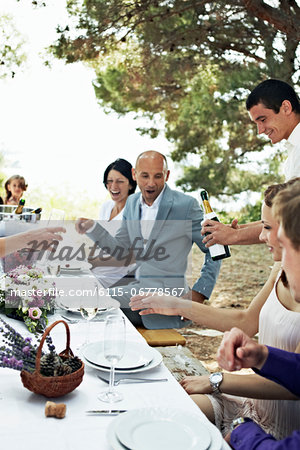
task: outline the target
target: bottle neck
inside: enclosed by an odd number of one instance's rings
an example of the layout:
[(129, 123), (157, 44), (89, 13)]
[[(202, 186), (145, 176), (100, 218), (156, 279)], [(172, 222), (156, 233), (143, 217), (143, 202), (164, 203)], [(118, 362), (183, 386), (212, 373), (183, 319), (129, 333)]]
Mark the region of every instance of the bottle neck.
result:
[(208, 214), (213, 212), (213, 209), (212, 209), (208, 200), (203, 200), (203, 205), (205, 213)]

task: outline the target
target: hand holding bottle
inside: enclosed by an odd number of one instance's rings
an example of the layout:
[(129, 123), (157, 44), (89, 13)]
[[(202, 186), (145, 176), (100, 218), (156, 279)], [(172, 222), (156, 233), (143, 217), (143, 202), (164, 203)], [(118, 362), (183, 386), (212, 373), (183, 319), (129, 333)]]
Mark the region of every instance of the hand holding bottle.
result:
[(202, 229), (201, 234), (204, 235), (203, 241), (209, 249), (211, 256), (214, 261), (226, 258), (231, 256), (228, 245), (224, 244), (220, 244), (215, 242), (210, 242), (213, 238), (211, 235), (215, 230), (217, 228), (225, 229), (222, 227), (228, 228), (227, 226), (220, 223), (218, 218), (216, 214), (213, 210), (210, 204), (208, 198), (208, 193), (203, 189), (200, 193), (200, 198), (203, 206), (204, 214), (205, 219), (202, 225)]

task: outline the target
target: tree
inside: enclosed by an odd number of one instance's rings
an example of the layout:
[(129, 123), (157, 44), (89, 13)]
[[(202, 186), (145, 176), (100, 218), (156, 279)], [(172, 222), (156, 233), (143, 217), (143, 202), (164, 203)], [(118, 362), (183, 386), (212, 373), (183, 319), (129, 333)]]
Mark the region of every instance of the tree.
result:
[[(65, 59), (67, 63), (85, 61), (94, 68), (96, 73), (95, 92), (100, 104), (108, 111), (113, 110), (123, 115), (133, 111), (152, 120), (151, 127), (139, 131), (155, 136), (162, 131), (174, 145), (173, 160), (185, 162), (183, 177), (177, 182), (187, 191), (204, 186), (214, 195), (232, 195), (247, 190), (259, 190), (277, 177), (278, 155), (270, 152), (270, 159), (259, 169), (250, 171), (249, 166), (252, 156), (265, 147), (265, 141), (257, 139), (255, 129), (250, 123), (244, 104), (249, 91), (262, 79), (272, 77), (282, 79), (292, 84), (299, 80), (299, 61), (297, 55), (300, 33), (300, 8), (295, 0), (282, 0), (271, 5), (262, 0), (234, 0), (228, 4), (222, 0), (211, 2), (207, 0), (80, 0), (68, 0), (69, 24), (58, 27), (59, 38), (51, 49), (57, 57)], [(190, 165), (191, 153), (193, 161), (197, 160), (197, 165)]]
[(14, 77), (16, 71), (26, 60), (26, 55), (23, 50), (24, 40), (23, 38), (16, 28), (13, 22), (13, 18), (9, 15), (0, 15), (0, 80), (9, 76)]

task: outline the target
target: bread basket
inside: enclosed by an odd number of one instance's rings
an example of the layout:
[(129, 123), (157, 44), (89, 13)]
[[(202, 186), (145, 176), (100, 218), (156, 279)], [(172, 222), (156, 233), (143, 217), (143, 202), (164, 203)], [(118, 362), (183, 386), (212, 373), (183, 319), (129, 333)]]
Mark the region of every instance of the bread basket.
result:
[(21, 377), (24, 387), (37, 394), (43, 395), (47, 397), (59, 397), (71, 392), (81, 384), (84, 373), (84, 362), (77, 371), (63, 376), (43, 376), (40, 372), (40, 361), (42, 353), (42, 349), (45, 339), (53, 328), (59, 323), (63, 323), (66, 329), (66, 349), (58, 355), (64, 359), (66, 359), (74, 356), (72, 351), (70, 348), (70, 332), (68, 324), (62, 320), (58, 320), (48, 327), (46, 328), (39, 345), (36, 356), (35, 369), (33, 373), (23, 370), (21, 372)]

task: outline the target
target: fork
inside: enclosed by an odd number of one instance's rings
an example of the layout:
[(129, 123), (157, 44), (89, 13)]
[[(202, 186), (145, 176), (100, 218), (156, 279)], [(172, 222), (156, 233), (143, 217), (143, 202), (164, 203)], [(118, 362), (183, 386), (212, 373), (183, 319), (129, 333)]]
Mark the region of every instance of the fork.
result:
[[(169, 380), (167, 378), (163, 378), (159, 379), (158, 378), (154, 379), (138, 378), (122, 378), (116, 381), (115, 381), (114, 385), (117, 386), (121, 383), (131, 383), (129, 382), (136, 383), (146, 383), (161, 382), (165, 382)], [(109, 380), (100, 376), (101, 375), (97, 375), (99, 379), (103, 381), (108, 384), (109, 384)]]
[(66, 316), (61, 314), (61, 317), (67, 321), (68, 323), (73, 324), (80, 322), (80, 320), (78, 319), (72, 319)]

